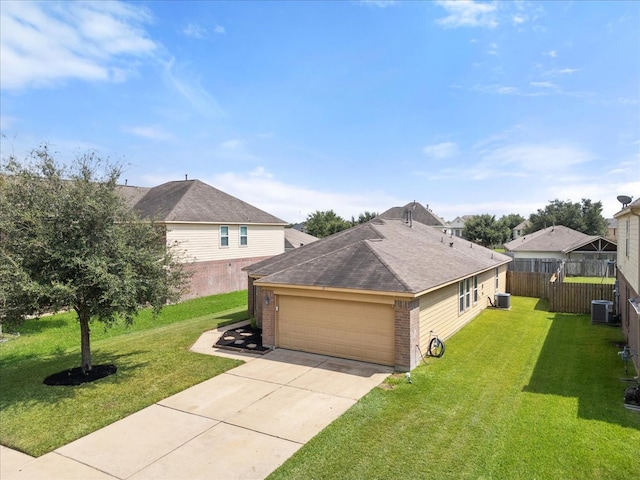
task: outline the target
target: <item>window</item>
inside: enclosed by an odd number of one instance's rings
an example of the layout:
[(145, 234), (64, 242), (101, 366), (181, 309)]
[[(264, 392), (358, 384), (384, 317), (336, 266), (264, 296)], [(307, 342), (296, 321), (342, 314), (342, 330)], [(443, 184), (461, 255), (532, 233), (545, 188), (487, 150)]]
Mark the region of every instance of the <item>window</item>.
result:
[(473, 279), (473, 301), (474, 305), (477, 304), (478, 300), (478, 281), (477, 276), (474, 276)]
[(246, 226), (240, 226), (240, 246), (247, 246), (248, 244), (248, 227)]
[(495, 268), (495, 290), (498, 291), (499, 287), (499, 268)]
[(220, 247), (228, 247), (229, 245), (229, 227), (227, 226), (220, 226)]
[(465, 279), (465, 306), (467, 309), (471, 306), (470, 299), (471, 301), (470, 286), (470, 279)]
[(459, 313), (462, 313), (471, 307), (471, 302), (472, 294), (471, 296), (472, 284), (473, 286), (473, 303), (476, 304), (478, 296), (477, 287), (477, 276), (463, 280), (459, 282)]
[(629, 254), (630, 234), (630, 221), (628, 218), (625, 222), (625, 256), (629, 258)]

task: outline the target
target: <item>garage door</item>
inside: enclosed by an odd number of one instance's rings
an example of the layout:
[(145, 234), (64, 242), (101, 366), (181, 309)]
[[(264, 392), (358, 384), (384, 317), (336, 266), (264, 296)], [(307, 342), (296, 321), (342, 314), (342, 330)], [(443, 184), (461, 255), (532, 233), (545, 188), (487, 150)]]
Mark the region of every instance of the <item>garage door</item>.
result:
[(394, 365), (394, 317), (393, 308), (389, 305), (280, 295), (278, 302), (278, 346), (285, 348), (387, 365)]

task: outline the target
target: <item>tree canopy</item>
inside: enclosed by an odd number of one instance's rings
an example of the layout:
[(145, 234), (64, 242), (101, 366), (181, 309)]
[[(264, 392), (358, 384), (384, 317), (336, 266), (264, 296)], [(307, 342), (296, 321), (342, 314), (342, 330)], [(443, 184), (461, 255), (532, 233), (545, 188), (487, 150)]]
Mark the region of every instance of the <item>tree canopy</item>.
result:
[(122, 167), (101, 160), (93, 153), (82, 156), (69, 168), (57, 164), (46, 146), (35, 150), (24, 163), (12, 157), (0, 161), (0, 323), (18, 323), (28, 316), (69, 308), (76, 312), (80, 326), (82, 355), (81, 365), (84, 372), (92, 369), (89, 325), (92, 320), (98, 320), (108, 325), (121, 319), (131, 323), (141, 306), (150, 305), (157, 311), (169, 300), (177, 300), (184, 284), (185, 274), (172, 249), (167, 247), (163, 231), (151, 222), (141, 222), (126, 205), (116, 188)]
[(351, 227), (351, 224), (338, 215), (332, 210), (326, 211), (317, 211), (307, 216), (305, 227), (306, 233), (321, 238), (328, 236)]
[(552, 201), (543, 209), (538, 209), (538, 211), (530, 216), (527, 228), (524, 233), (527, 234), (555, 225), (562, 225), (589, 235), (596, 235), (605, 236), (607, 232), (607, 224), (606, 220), (602, 215), (602, 202), (599, 201), (595, 203), (588, 199), (583, 198), (581, 203), (567, 201), (563, 201), (556, 199)]
[(493, 216), (489, 214), (483, 214), (474, 216), (465, 222), (465, 226), (462, 233), (463, 238), (480, 244), (487, 247), (495, 247), (503, 244), (511, 239), (512, 229), (519, 224), (524, 221), (523, 217), (517, 214), (511, 214), (503, 216), (498, 220)]

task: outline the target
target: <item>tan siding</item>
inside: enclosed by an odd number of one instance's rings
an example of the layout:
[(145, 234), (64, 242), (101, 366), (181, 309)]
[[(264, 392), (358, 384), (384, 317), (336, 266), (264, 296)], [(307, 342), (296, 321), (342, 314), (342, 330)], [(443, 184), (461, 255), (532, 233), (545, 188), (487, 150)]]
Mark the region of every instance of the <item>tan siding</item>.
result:
[[(506, 266), (500, 267), (498, 290), (495, 286), (495, 269), (491, 270), (478, 275), (478, 301), (463, 313), (459, 313), (459, 288), (458, 283), (453, 284), (425, 295), (420, 300), (420, 348), (422, 353), (426, 353), (431, 331), (435, 333), (442, 339), (447, 339), (478, 315), (489, 305), (488, 298), (493, 301), (495, 292), (505, 292), (506, 284)], [(471, 293), (473, 302), (473, 289)]]
[(239, 225), (229, 224), (229, 247), (220, 247), (219, 230), (220, 225), (212, 224), (170, 224), (167, 228), (167, 241), (169, 245), (176, 242), (180, 251), (184, 253), (186, 261), (196, 261), (196, 262), (273, 256), (284, 252), (284, 226), (248, 225), (248, 246), (240, 246)]
[[(640, 291), (640, 219), (634, 215), (628, 214), (618, 218), (618, 253), (617, 258), (618, 268), (623, 272), (628, 283), (633, 287), (635, 291)], [(626, 254), (627, 230), (627, 220), (629, 220), (629, 228), (628, 237), (629, 241), (628, 256)]]

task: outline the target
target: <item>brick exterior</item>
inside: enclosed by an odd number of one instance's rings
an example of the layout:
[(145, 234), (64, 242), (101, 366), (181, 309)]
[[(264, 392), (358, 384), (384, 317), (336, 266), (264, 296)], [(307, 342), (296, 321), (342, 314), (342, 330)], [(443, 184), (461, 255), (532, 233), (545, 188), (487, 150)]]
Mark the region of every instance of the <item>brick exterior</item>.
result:
[(273, 290), (260, 288), (260, 297), (262, 304), (262, 338), (263, 346), (273, 348), (275, 347), (276, 339), (276, 299)]
[(219, 261), (198, 262), (190, 263), (184, 265), (185, 271), (189, 272), (191, 276), (188, 282), (187, 292), (182, 299), (187, 299), (248, 289), (247, 274), (241, 269), (269, 257), (256, 257), (252, 258), (234, 259)]
[(410, 371), (418, 365), (419, 359), (416, 346), (419, 344), (419, 307), (420, 303), (418, 299), (411, 301), (396, 301), (394, 310), (395, 334), (394, 342), (395, 354), (395, 368), (399, 371)]

